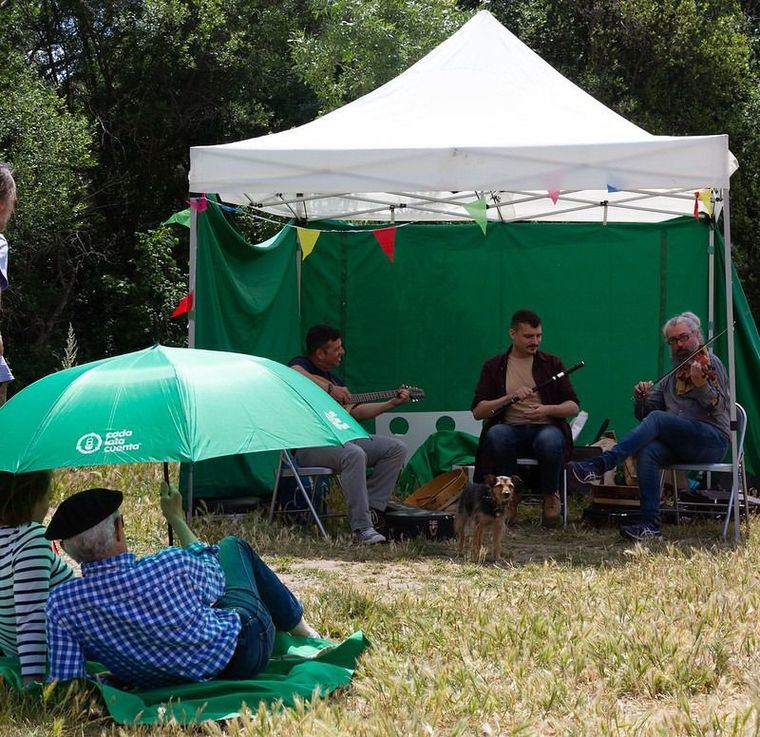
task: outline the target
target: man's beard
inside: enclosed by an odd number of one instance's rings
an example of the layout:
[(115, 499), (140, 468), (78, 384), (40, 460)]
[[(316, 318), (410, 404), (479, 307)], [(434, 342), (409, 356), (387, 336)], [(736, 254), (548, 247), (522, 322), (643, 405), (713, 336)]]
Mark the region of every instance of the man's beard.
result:
[(694, 348), (682, 347), (676, 347), (672, 352), (672, 361), (673, 365), (676, 365), (687, 359), (694, 351)]

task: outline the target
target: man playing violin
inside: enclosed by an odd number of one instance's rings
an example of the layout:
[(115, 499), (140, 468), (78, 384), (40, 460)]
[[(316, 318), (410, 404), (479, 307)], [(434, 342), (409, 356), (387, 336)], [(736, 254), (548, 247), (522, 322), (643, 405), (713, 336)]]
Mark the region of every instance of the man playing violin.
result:
[[(720, 360), (708, 348), (702, 348), (689, 362), (657, 383), (642, 381), (634, 386), (635, 416), (642, 422), (610, 450), (588, 461), (570, 463), (568, 467), (581, 482), (587, 483), (601, 478), (605, 472), (613, 469), (628, 456), (635, 454), (641, 504), (641, 523), (621, 526), (621, 534), (625, 537), (638, 540), (660, 539), (660, 468), (679, 463), (712, 463), (721, 461), (726, 452), (730, 438), (729, 385), (726, 371)], [(701, 347), (702, 341), (699, 318), (693, 312), (685, 312), (668, 320), (663, 327), (663, 335), (670, 348), (673, 365), (677, 366)]]
[[(518, 310), (511, 318), (509, 333), (512, 344), (509, 350), (485, 361), (476, 387), (471, 409), (476, 420), (485, 420), (476, 457), (474, 481), (483, 481), (486, 475), (511, 476), (516, 472), (518, 456), (535, 458), (539, 462), (540, 489), (544, 497), (542, 515), (544, 526), (556, 526), (560, 523), (561, 509), (558, 490), (563, 463), (569, 457), (572, 446), (572, 434), (566, 418), (579, 412), (579, 399), (566, 375), (556, 381), (550, 379), (566, 369), (557, 356), (538, 350), (543, 336), (539, 315), (529, 310)], [(518, 494), (512, 494), (506, 513), (507, 523), (514, 520), (519, 499)]]
[[(406, 446), (397, 438), (374, 436), (368, 439), (358, 439), (336, 447), (302, 448), (295, 453), (299, 465), (329, 467), (339, 472), (341, 487), (346, 501), (348, 518), (356, 540), (364, 544), (386, 543), (386, 538), (373, 527), (370, 509), (382, 513), (386, 507), (406, 457)], [(339, 366), (345, 352), (340, 331), (328, 325), (315, 325), (310, 328), (306, 337), (307, 355), (293, 358), (288, 365), (320, 386), (346, 409), (357, 420), (371, 419), (409, 400), (409, 391), (403, 387), (388, 401), (351, 404), (349, 392), (343, 380), (331, 370)], [(371, 477), (367, 480), (367, 467), (372, 469)]]

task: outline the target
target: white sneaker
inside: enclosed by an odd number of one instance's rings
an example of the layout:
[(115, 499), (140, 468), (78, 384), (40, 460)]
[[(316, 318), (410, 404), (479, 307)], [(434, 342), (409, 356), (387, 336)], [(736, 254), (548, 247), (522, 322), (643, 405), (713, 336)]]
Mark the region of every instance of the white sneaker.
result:
[(379, 533), (372, 527), (354, 531), (354, 538), (356, 542), (367, 545), (386, 543), (387, 541), (385, 537)]

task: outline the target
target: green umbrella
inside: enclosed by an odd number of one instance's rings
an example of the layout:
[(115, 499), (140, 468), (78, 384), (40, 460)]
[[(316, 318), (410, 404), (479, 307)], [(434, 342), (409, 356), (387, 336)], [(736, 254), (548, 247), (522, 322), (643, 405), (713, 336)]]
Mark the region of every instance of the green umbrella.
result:
[(44, 377), (18, 393), (0, 409), (0, 470), (16, 473), (51, 468), (143, 462), (194, 461), (229, 455), (301, 447), (336, 445), (368, 435), (354, 419), (324, 391), (298, 372), (268, 359), (235, 353), (158, 346), (78, 366)]

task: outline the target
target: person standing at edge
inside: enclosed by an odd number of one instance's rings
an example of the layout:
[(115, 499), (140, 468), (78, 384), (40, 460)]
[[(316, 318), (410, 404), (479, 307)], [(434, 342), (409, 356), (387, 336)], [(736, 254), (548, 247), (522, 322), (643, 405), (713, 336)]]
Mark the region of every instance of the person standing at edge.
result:
[[(16, 202), (16, 187), (12, 168), (9, 164), (0, 162), (0, 293), (8, 288), (8, 243), (4, 235), (5, 230), (14, 211)], [(4, 343), (0, 334), (0, 406), (5, 403), (7, 396), (7, 384), (14, 378), (4, 358)]]

